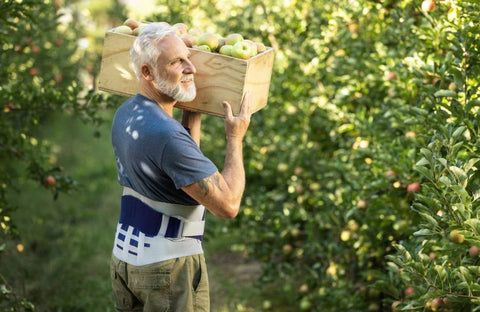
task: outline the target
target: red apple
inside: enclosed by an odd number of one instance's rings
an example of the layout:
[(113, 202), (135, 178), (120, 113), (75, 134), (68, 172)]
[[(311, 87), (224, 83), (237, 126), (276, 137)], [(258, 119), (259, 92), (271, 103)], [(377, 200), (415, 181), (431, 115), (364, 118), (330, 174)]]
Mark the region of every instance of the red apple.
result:
[(395, 80), (397, 79), (397, 75), (393, 72), (387, 72), (384, 77), (386, 81), (390, 81)]
[(472, 245), (469, 250), (469, 253), (470, 257), (475, 258), (477, 257), (480, 251), (478, 247), (474, 245)]
[(435, 8), (435, 1), (433, 0), (426, 0), (422, 2), (421, 6), (423, 11), (428, 12), (432, 12)]
[(266, 51), (266, 46), (261, 42), (255, 42), (255, 43), (257, 47), (257, 52), (258, 54), (263, 52)]
[(413, 287), (409, 287), (405, 289), (404, 293), (406, 297), (407, 297), (414, 294), (415, 293), (415, 289)]
[(257, 47), (256, 43), (251, 40), (247, 40), (249, 39), (242, 41), (248, 44), (252, 52), (252, 56), (256, 55), (257, 53)]
[(418, 182), (414, 182), (410, 184), (407, 187), (407, 191), (410, 195), (411, 194), (415, 192), (417, 192), (421, 190), (421, 186)]
[(136, 19), (130, 18), (128, 18), (128, 19), (124, 21), (123, 25), (127, 26), (132, 30), (133, 30), (138, 27), (140, 23)]
[(53, 187), (56, 183), (56, 179), (51, 175), (50, 175), (46, 177), (44, 181), (44, 185), (49, 188), (49, 187)]
[(39, 74), (39, 70), (35, 67), (34, 67), (30, 69), (29, 73), (33, 76), (35, 76)]
[(172, 24), (172, 28), (174, 28), (177, 33), (178, 36), (180, 36), (187, 33), (188, 29), (187, 25), (183, 23), (177, 23), (173, 25)]
[(186, 33), (185, 33), (180, 36), (180, 37), (183, 41), (187, 47), (191, 48), (196, 45), (197, 45), (197, 39), (193, 35)]
[(146, 23), (140, 23), (138, 27), (137, 27), (132, 31), (132, 35), (137, 36), (150, 24)]
[(444, 303), (442, 299), (443, 298), (434, 298), (431, 302), (431, 307), (432, 311), (437, 311), (440, 307), (444, 305)]
[(395, 171), (391, 170), (387, 170), (385, 173), (385, 176), (390, 179), (394, 179), (397, 178), (397, 173)]

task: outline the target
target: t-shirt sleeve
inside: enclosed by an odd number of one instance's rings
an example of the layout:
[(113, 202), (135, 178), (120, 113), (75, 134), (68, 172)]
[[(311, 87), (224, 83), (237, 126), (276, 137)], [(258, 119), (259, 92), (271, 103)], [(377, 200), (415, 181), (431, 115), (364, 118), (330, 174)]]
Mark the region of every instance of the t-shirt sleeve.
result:
[(218, 170), (214, 163), (204, 155), (192, 139), (187, 133), (178, 132), (171, 137), (165, 147), (161, 161), (163, 170), (172, 180), (176, 188), (178, 189), (196, 182), (214, 174)]

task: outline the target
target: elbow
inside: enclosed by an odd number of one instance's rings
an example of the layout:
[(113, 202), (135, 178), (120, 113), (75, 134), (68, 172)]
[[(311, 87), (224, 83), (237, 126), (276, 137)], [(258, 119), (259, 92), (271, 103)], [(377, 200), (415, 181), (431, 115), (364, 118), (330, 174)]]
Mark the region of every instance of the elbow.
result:
[(221, 211), (218, 215), (220, 217), (224, 219), (231, 219), (235, 218), (238, 214), (240, 206), (241, 205), (226, 205)]

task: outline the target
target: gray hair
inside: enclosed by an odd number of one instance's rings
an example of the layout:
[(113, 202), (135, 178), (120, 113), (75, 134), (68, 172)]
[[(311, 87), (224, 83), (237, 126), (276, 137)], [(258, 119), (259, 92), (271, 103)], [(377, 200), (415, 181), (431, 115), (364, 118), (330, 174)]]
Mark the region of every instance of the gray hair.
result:
[(160, 56), (160, 52), (156, 47), (159, 42), (169, 35), (175, 35), (176, 31), (172, 27), (165, 23), (160, 23), (156, 22), (150, 24), (144, 28), (135, 40), (130, 50), (130, 59), (133, 66), (133, 69), (138, 79), (141, 79), (141, 66), (146, 63), (156, 70), (158, 58)]

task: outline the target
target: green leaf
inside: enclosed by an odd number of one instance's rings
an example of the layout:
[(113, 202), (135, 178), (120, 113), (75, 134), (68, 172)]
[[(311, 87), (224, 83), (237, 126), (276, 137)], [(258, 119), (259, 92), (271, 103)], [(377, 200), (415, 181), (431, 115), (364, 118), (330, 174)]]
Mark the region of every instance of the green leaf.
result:
[(465, 172), (461, 168), (454, 166), (450, 166), (448, 169), (455, 177), (459, 183), (459, 184), (463, 185), (465, 181), (466, 179), (467, 181), (467, 176)]
[(440, 90), (434, 93), (435, 98), (436, 97), (457, 97), (457, 93), (455, 91), (449, 90)]
[(480, 235), (480, 220), (475, 218), (471, 218), (473, 219), (466, 220), (465, 223), (466, 224), (469, 226), (470, 226), (477, 236)]
[(422, 175), (428, 179), (428, 180), (433, 181), (433, 174), (431, 170), (424, 166), (417, 166), (413, 169), (415, 170), (422, 174)]
[(423, 157), (414, 165), (419, 166), (424, 166), (430, 164), (426, 158), (424, 157)]
[(451, 181), (448, 177), (444, 176), (441, 176), (438, 181), (447, 186), (449, 186), (453, 183)]
[(419, 230), (413, 233), (414, 236), (424, 236), (432, 235), (436, 234), (434, 233), (428, 229), (422, 229), (420, 230)]
[(461, 126), (457, 128), (452, 134), (452, 138), (457, 139), (460, 135), (464, 134), (463, 133), (466, 129), (466, 127), (465, 126)]

